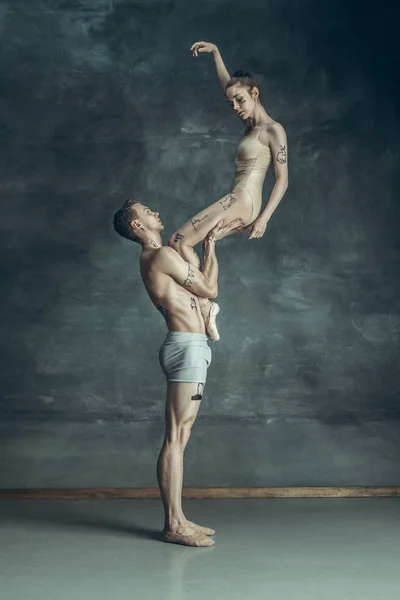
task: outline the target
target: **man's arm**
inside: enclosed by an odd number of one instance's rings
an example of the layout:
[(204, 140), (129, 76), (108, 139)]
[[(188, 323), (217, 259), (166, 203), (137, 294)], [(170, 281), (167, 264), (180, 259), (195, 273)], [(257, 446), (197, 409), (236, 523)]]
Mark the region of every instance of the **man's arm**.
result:
[(217, 258), (215, 252), (215, 237), (212, 229), (203, 241), (202, 250), (203, 255), (202, 268), (203, 275), (207, 281), (211, 284), (211, 286), (214, 291), (214, 295), (208, 297), (215, 298), (218, 294), (218, 272), (219, 270)]
[(203, 242), (203, 266), (201, 271), (193, 265), (185, 261), (176, 250), (168, 246), (164, 246), (157, 251), (156, 260), (156, 266), (162, 272), (170, 276), (178, 283), (198, 296), (205, 298), (215, 298), (218, 294), (218, 263), (215, 251), (215, 242), (229, 235), (240, 224), (240, 219), (236, 219), (224, 226), (221, 219), (209, 232)]
[(217, 281), (218, 273), (218, 265), (215, 253), (215, 243), (211, 242), (205, 247), (203, 242), (203, 272), (198, 269), (193, 265), (187, 262), (172, 248), (164, 245), (157, 253), (156, 260), (156, 266), (162, 272), (170, 276), (179, 284), (200, 297), (207, 298), (215, 298), (218, 293), (218, 285)]

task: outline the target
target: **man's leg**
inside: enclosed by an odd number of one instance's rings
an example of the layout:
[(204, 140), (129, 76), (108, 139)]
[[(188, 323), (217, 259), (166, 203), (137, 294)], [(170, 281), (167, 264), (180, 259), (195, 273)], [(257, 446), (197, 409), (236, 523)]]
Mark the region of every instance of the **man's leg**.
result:
[(160, 490), (165, 512), (164, 532), (170, 532), (176, 536), (166, 540), (193, 546), (208, 546), (213, 545), (213, 541), (204, 533), (207, 529), (196, 526), (186, 520), (182, 507), (183, 463), (183, 455), (194, 422), (198, 413), (203, 390), (203, 384), (180, 382), (168, 382), (166, 408), (166, 429), (164, 442), (159, 457), (157, 465), (157, 473)]

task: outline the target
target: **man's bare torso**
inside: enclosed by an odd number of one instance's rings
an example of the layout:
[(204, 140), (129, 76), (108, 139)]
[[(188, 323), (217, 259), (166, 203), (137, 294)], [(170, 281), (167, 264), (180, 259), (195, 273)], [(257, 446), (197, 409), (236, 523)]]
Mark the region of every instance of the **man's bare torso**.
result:
[(154, 259), (159, 249), (143, 251), (140, 260), (140, 270), (143, 281), (148, 294), (153, 303), (163, 316), (170, 331), (175, 331), (201, 333), (205, 333), (204, 320), (201, 313), (198, 298), (197, 296), (179, 284), (170, 276), (160, 271), (157, 267)]

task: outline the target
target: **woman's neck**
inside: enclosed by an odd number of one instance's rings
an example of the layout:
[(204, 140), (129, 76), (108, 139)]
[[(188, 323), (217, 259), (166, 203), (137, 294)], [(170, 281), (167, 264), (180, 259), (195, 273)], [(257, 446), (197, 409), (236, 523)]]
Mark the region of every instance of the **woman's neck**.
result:
[(272, 119), (262, 106), (257, 106), (253, 115), (249, 120), (250, 120), (250, 128), (254, 128), (265, 124), (272, 120)]

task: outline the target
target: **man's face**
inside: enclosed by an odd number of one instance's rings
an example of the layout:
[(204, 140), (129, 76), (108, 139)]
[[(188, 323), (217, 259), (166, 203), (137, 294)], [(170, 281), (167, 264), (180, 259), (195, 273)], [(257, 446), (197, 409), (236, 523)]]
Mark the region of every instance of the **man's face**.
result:
[(148, 206), (138, 203), (133, 206), (138, 215), (141, 223), (146, 230), (151, 231), (155, 231), (160, 232), (164, 229), (164, 225), (159, 217), (159, 213), (151, 210)]

